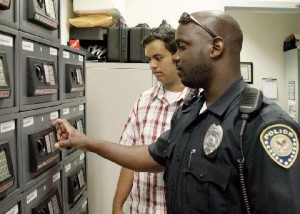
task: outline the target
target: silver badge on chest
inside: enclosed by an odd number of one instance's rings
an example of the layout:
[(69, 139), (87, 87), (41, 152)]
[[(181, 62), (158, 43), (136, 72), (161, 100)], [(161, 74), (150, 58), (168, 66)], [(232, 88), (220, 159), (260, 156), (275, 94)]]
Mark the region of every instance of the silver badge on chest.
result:
[(222, 140), (223, 134), (223, 130), (221, 126), (219, 125), (212, 124), (209, 128), (205, 136), (204, 142), (203, 144), (203, 148), (206, 155), (208, 155), (215, 151), (215, 150), (219, 147)]

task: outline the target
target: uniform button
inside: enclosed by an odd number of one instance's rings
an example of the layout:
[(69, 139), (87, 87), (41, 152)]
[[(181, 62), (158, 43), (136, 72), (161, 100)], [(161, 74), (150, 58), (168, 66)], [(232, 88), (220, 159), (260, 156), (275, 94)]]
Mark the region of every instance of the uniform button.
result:
[(168, 152), (167, 151), (167, 150), (168, 149), (164, 150), (164, 153)]
[(200, 178), (204, 178), (204, 173), (202, 172), (199, 174)]
[(177, 156), (176, 159), (178, 161), (180, 161), (181, 157), (180, 159), (180, 156)]
[(170, 144), (171, 140), (168, 140), (168, 144)]

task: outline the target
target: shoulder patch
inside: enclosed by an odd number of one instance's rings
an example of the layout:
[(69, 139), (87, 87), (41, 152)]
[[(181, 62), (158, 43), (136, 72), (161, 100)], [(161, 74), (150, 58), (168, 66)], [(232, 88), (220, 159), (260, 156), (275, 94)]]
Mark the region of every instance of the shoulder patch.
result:
[(294, 130), (290, 127), (286, 125), (282, 124), (275, 124), (267, 127), (261, 132), (260, 137), (260, 141), (268, 155), (279, 165), (284, 168), (290, 168), (293, 164), (297, 158), (298, 154), (299, 146), (297, 135)]

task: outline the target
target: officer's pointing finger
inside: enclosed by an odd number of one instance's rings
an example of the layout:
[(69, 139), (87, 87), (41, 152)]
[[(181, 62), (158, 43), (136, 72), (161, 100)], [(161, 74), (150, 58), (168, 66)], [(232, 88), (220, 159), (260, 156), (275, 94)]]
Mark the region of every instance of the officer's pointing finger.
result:
[(64, 140), (60, 141), (55, 144), (55, 148), (58, 149), (65, 148), (66, 147), (70, 147), (71, 144), (69, 140)]

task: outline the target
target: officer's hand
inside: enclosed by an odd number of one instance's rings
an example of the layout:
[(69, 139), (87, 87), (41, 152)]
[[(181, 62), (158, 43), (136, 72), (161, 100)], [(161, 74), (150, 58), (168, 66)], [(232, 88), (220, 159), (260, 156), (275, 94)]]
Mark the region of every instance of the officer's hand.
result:
[(58, 127), (57, 132), (58, 142), (54, 145), (57, 149), (69, 147), (79, 149), (85, 151), (87, 151), (88, 144), (90, 140), (86, 135), (81, 132), (77, 130), (72, 126), (70, 124), (67, 120), (59, 118), (52, 122), (52, 125), (57, 125)]

